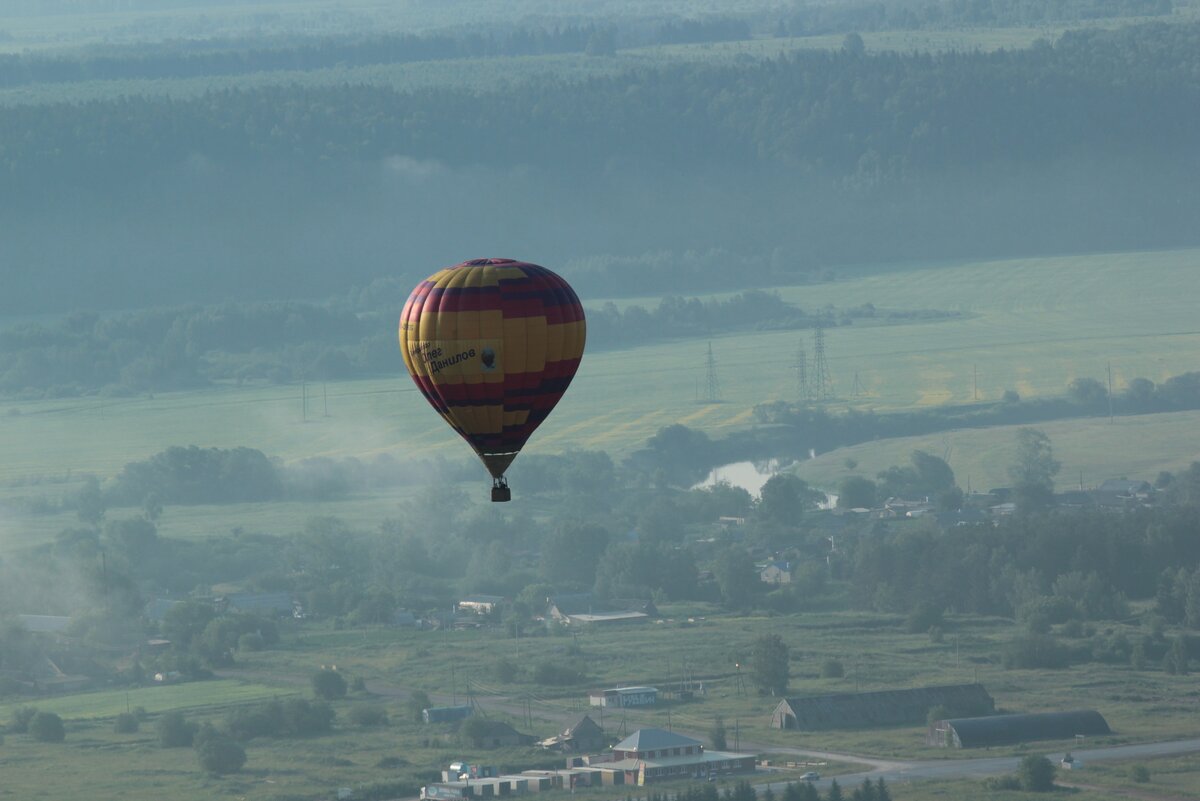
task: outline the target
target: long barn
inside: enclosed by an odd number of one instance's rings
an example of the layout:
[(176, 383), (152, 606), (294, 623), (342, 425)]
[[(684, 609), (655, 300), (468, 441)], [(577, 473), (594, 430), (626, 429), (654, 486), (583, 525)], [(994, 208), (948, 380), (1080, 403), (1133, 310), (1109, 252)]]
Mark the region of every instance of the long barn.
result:
[(1043, 740), (1058, 740), (1069, 739), (1079, 735), (1090, 736), (1110, 734), (1111, 730), (1101, 713), (1091, 710), (1078, 711), (1000, 715), (935, 721), (928, 729), (927, 743), (934, 746), (968, 748), (1013, 744)]
[(925, 724), (930, 708), (939, 706), (963, 714), (987, 714), (994, 710), (994, 701), (981, 684), (966, 684), (856, 693), (848, 693), (785, 699), (776, 707), (772, 717), (772, 725), (777, 728), (811, 730), (887, 725)]

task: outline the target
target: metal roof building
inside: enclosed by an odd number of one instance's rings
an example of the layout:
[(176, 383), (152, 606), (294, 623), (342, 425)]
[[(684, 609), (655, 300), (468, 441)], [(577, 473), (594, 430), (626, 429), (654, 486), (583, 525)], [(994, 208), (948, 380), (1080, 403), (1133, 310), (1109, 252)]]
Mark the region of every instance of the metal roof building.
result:
[(937, 705), (961, 714), (984, 713), (994, 710), (994, 701), (979, 683), (827, 695), (783, 699), (773, 713), (772, 726), (783, 729), (815, 730), (869, 726), (924, 724), (929, 710)]
[(1026, 714), (1014, 714), (935, 721), (927, 731), (927, 744), (945, 747), (969, 748), (1037, 741), (1069, 739), (1079, 735), (1089, 736), (1111, 734), (1111, 729), (1100, 713), (1093, 710)]

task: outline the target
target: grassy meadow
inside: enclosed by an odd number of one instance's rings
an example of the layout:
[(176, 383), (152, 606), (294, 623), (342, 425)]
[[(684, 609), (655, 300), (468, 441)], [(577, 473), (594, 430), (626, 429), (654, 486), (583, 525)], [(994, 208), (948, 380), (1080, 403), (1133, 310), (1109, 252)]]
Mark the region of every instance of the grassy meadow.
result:
[[(232, 680), (216, 680), (211, 681), (159, 686), (151, 686), (128, 690), (92, 692), (34, 700), (30, 702), (42, 711), (53, 712), (68, 720), (81, 721), (114, 717), (139, 706), (151, 715), (173, 710), (195, 710), (229, 706), (263, 700), (292, 693), (275, 687)], [(0, 703), (0, 720), (7, 721), (15, 709), (25, 703)]]
[[(885, 411), (973, 401), (997, 399), (1008, 388), (1028, 397), (1061, 394), (1074, 377), (1104, 378), (1111, 363), (1115, 392), (1136, 376), (1158, 381), (1200, 367), (1200, 328), (1194, 310), (1200, 249), (1065, 257), (868, 270), (825, 284), (779, 289), (784, 298), (807, 309), (868, 303), (887, 309), (938, 309), (964, 312), (962, 318), (888, 326), (845, 326), (827, 330), (825, 345), (837, 395), (830, 407)], [(402, 371), (398, 357), (395, 377), (308, 386), (308, 412), (303, 411), (301, 386), (230, 386), (150, 397), (0, 401), (0, 481), (7, 495), (26, 493), (31, 482), (65, 479), (67, 472), (112, 476), (125, 464), (176, 444), (224, 447), (249, 446), (287, 461), (317, 456), (369, 458), (374, 455), (462, 458), (467, 450), (426, 405)], [(755, 404), (796, 398), (795, 355), (802, 339), (812, 355), (812, 332), (747, 331), (712, 338), (724, 402), (711, 405), (697, 402), (698, 388), (705, 377), (706, 339), (669, 341), (626, 350), (588, 353), (574, 384), (548, 423), (530, 440), (526, 453), (553, 453), (572, 447), (606, 449), (618, 457), (633, 450), (662, 426), (680, 422), (715, 436), (753, 424)], [(1106, 421), (1086, 420), (1047, 425), (1060, 447), (1064, 482), (1078, 470), (1093, 475), (1176, 468), (1197, 457), (1195, 440), (1178, 434), (1194, 429), (1194, 416), (1183, 414)], [(962, 474), (995, 475), (974, 431), (952, 435), (951, 464)], [(1148, 437), (1156, 444), (1130, 465), (1124, 444)], [(855, 448), (855, 458), (870, 458), (871, 445)], [(897, 445), (903, 463), (911, 447)], [(1113, 430), (1095, 443), (1101, 427)], [(861, 394), (852, 394), (856, 374)]]

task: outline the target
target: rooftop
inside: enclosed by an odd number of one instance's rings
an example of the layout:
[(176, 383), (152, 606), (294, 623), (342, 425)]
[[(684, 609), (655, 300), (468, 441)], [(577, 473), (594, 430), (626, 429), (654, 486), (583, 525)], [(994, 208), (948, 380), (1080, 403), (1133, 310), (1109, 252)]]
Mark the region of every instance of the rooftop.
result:
[(613, 750), (626, 751), (647, 751), (689, 746), (698, 746), (702, 745), (701, 741), (690, 738), (660, 728), (645, 728), (636, 731), (628, 737), (613, 746)]

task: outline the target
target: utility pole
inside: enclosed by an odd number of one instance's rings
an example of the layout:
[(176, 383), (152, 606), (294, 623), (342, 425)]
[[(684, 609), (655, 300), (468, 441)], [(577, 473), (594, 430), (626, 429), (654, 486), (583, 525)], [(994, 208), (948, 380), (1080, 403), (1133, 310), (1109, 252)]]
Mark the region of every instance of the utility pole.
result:
[(307, 422), (307, 386), (306, 382), (302, 382), (302, 422)]
[(1108, 401), (1108, 406), (1110, 421), (1111, 425), (1114, 421), (1112, 388), (1112, 375), (1111, 362), (1107, 362), (1107, 379), (1108, 389), (1107, 393)]
[(716, 364), (710, 340), (708, 347), (706, 361), (706, 390), (705, 403), (721, 403), (721, 398), (720, 387), (716, 369)]
[(977, 364), (973, 364), (973, 398), (976, 402), (978, 399), (978, 375)]
[(807, 355), (803, 339), (801, 337), (794, 366), (797, 374), (797, 392), (798, 398), (801, 403), (805, 403), (811, 399), (812, 395), (812, 389), (809, 383), (807, 371)]
[(815, 393), (819, 400), (828, 400), (832, 395), (832, 380), (827, 361), (825, 345), (824, 330), (819, 322), (814, 333), (814, 367)]
[(852, 392), (854, 397), (858, 397), (862, 390), (861, 385), (859, 379), (859, 375), (858, 371), (855, 371)]
[(323, 383), (323, 387), (324, 417), (329, 417), (327, 387), (327, 383)]

